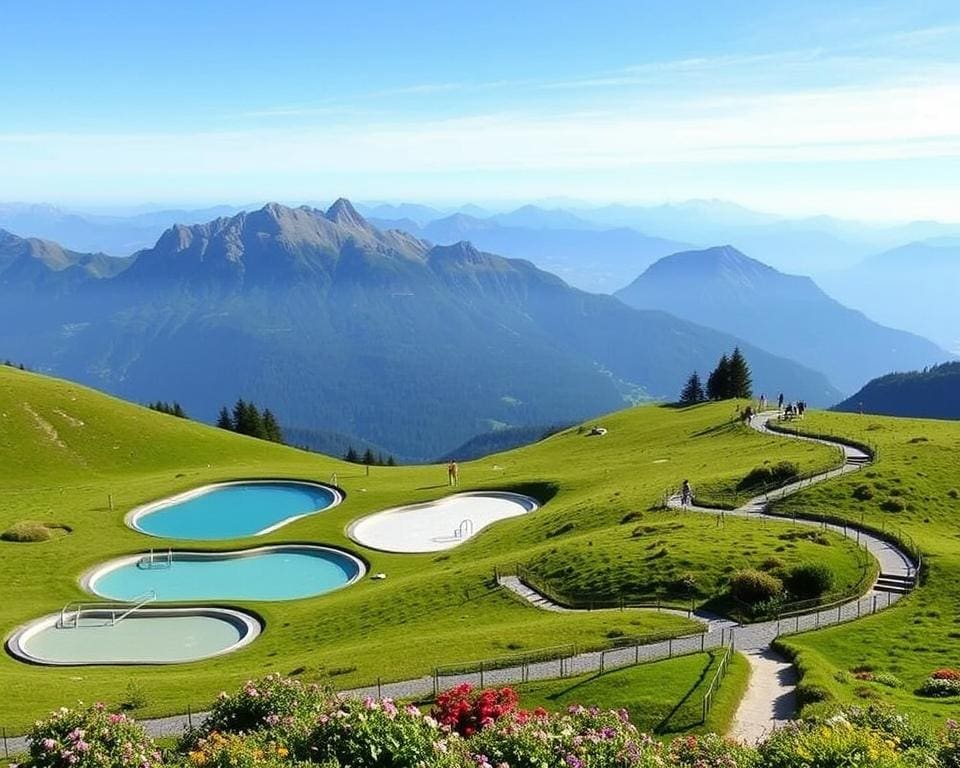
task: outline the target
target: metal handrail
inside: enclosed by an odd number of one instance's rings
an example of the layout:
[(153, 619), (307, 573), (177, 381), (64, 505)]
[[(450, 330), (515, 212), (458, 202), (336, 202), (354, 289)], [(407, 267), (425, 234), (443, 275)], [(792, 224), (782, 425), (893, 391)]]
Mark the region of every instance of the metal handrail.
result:
[[(111, 611), (111, 625), (114, 625), (145, 605), (158, 599), (155, 590), (150, 590), (129, 601), (88, 602), (74, 601), (67, 604), (61, 609), (58, 628), (66, 628), (70, 626), (78, 629), (80, 619), (84, 612), (104, 611)], [(66, 616), (73, 608), (73, 625), (68, 625)], [(125, 610), (118, 618), (116, 613), (120, 608)]]

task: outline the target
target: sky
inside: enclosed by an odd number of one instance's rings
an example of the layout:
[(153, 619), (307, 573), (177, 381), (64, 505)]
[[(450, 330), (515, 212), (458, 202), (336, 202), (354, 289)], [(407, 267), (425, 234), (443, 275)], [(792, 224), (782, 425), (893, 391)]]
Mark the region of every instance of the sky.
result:
[(799, 215), (822, 213), (869, 220), (960, 219), (960, 3), (949, 2), (739, 1), (683, 2), (528, 0), (469, 2), (135, 2), (0, 1), (0, 201), (48, 202), (67, 206), (238, 203), (267, 200), (300, 201), (336, 198), (447, 203), (574, 199), (597, 203), (721, 198), (762, 210)]

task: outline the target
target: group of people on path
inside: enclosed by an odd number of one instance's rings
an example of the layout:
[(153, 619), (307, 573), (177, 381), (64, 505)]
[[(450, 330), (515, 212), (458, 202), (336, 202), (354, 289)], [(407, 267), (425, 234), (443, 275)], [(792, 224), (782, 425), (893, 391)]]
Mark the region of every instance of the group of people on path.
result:
[[(777, 407), (780, 419), (797, 417), (802, 418), (805, 412), (807, 405), (805, 401), (789, 402), (785, 404), (784, 394), (782, 392), (778, 395), (777, 402)], [(759, 398), (757, 412), (762, 412), (766, 410), (768, 401), (765, 394), (761, 394)]]

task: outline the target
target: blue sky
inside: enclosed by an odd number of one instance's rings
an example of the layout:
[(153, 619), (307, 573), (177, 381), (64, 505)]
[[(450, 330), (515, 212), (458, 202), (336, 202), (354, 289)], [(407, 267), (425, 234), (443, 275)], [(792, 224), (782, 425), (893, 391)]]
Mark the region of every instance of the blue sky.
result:
[(436, 202), (517, 201), (563, 197), (596, 201), (650, 202), (713, 196), (780, 213), (827, 213), (864, 218), (960, 218), (960, 6), (955, 2), (538, 2), (164, 2), (0, 2), (0, 200), (49, 201), (68, 205), (326, 200), (335, 196)]

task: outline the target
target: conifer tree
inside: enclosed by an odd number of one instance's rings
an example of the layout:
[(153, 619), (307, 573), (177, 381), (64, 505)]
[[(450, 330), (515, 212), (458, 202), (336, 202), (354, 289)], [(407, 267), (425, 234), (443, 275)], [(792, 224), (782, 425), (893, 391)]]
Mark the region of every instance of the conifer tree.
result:
[(225, 405), (220, 410), (216, 424), (216, 426), (222, 429), (233, 431), (234, 429), (234, 422), (228, 410)]
[(178, 402), (174, 401), (171, 413), (175, 416), (179, 418), (187, 418), (186, 413), (182, 407)]
[(725, 353), (720, 359), (717, 366), (708, 378), (706, 389), (706, 395), (711, 400), (720, 400), (730, 398), (730, 364), (729, 359)]
[(703, 387), (698, 373), (695, 370), (690, 376), (680, 395), (680, 403), (683, 405), (690, 405), (700, 403), (706, 399)]
[(752, 380), (749, 367), (739, 347), (736, 347), (729, 361), (729, 392), (728, 397), (748, 399), (752, 398)]
[(282, 431), (280, 426), (273, 413), (268, 409), (263, 410), (262, 420), (264, 433), (267, 440), (278, 443), (283, 443)]
[(386, 464), (387, 466), (392, 467), (396, 466), (396, 462), (393, 456), (394, 455), (389, 455)]
[(367, 448), (363, 455), (362, 463), (368, 466), (375, 464), (375, 458), (371, 449)]
[(352, 445), (348, 449), (344, 457), (345, 461), (353, 463), (359, 463), (359, 456), (357, 452)]

